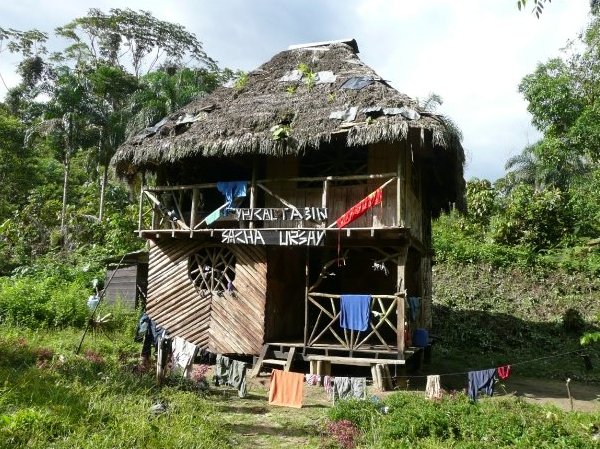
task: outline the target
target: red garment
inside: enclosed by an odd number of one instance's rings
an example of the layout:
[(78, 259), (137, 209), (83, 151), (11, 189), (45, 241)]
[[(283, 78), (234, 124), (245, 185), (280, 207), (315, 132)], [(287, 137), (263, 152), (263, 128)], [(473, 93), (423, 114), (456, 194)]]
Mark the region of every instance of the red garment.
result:
[(509, 365), (505, 365), (507, 366), (502, 366), (497, 368), (497, 372), (500, 379), (503, 380), (507, 379), (510, 375), (511, 370), (511, 366)]
[(338, 228), (342, 228), (360, 217), (369, 209), (374, 206), (381, 204), (383, 199), (383, 192), (381, 188), (379, 188), (373, 192), (352, 207), (336, 220), (336, 225)]

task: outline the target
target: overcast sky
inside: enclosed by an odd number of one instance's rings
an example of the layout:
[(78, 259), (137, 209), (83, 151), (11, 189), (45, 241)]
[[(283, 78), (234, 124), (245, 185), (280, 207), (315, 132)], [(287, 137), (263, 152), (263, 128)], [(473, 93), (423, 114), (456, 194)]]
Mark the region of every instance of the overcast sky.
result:
[[(0, 27), (22, 29), (37, 28), (48, 32), (85, 13), (91, 6), (106, 10), (113, 7), (149, 10), (160, 19), (180, 23), (198, 36), (208, 54), (225, 66), (235, 69), (252, 70), (291, 44), (345, 38), (356, 38), (361, 58), (397, 89), (413, 97), (425, 97), (433, 91), (445, 99), (441, 111), (451, 117), (463, 131), (467, 157), (466, 178), (476, 177), (494, 179), (502, 175), (505, 161), (537, 138), (538, 134), (531, 126), (525, 103), (516, 89), (519, 81), (534, 70), (537, 64), (557, 55), (568, 39), (574, 39), (588, 21), (589, 0), (558, 0), (549, 4), (539, 21), (532, 14), (518, 11), (515, 0), (202, 0), (95, 0), (14, 0), (0, 2)], [(0, 56), (0, 71), (9, 86), (18, 82), (14, 72), (15, 59), (3, 52)], [(0, 85), (0, 98), (5, 94), (4, 86)]]

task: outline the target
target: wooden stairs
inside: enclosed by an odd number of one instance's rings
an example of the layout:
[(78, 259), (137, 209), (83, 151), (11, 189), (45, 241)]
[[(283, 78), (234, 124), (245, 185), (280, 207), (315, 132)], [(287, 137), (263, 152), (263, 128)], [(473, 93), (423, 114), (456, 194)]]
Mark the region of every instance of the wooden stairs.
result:
[(249, 375), (251, 377), (257, 377), (264, 365), (274, 365), (279, 367), (285, 371), (289, 371), (296, 353), (296, 346), (289, 346), (267, 343), (262, 346), (261, 352), (252, 370)]

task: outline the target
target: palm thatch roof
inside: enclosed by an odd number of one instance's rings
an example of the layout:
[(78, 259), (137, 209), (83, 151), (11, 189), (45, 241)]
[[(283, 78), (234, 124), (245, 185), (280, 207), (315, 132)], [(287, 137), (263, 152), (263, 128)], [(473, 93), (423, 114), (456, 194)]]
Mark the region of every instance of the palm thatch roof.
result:
[(209, 95), (196, 99), (152, 128), (147, 128), (123, 144), (112, 159), (118, 173), (125, 177), (141, 170), (151, 170), (163, 164), (177, 162), (190, 157), (231, 157), (244, 154), (276, 156), (301, 154), (307, 150), (317, 150), (335, 137), (343, 136), (348, 147), (407, 139), (411, 129), (417, 130), (426, 146), (437, 151), (456, 168), (452, 174), (446, 173), (462, 186), (454, 185), (452, 190), (461, 196), (464, 188), (463, 171), (464, 153), (454, 129), (440, 116), (421, 110), (416, 101), (397, 91), (358, 58), (356, 41), (348, 41), (288, 49), (279, 53), (263, 65), (232, 83), (220, 87)]

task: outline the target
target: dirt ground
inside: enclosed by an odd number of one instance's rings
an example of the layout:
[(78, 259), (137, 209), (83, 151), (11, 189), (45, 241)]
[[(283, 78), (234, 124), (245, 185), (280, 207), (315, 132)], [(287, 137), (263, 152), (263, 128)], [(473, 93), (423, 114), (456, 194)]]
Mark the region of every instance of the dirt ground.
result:
[[(501, 395), (504, 389), (506, 393), (524, 397), (529, 402), (541, 404), (552, 404), (566, 411), (571, 410), (570, 403), (565, 382), (553, 380), (514, 377), (508, 379), (502, 388), (497, 389)], [(600, 410), (600, 385), (593, 385), (572, 381), (570, 384), (570, 389), (573, 400), (573, 410), (579, 411), (592, 412)]]

